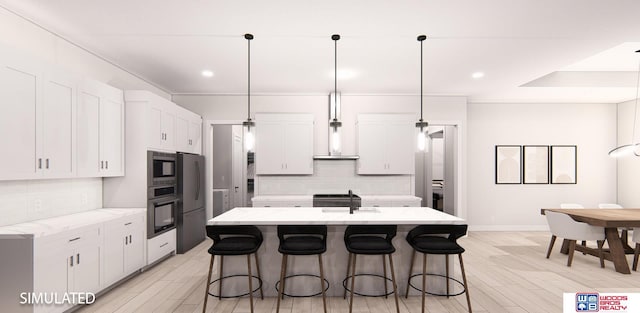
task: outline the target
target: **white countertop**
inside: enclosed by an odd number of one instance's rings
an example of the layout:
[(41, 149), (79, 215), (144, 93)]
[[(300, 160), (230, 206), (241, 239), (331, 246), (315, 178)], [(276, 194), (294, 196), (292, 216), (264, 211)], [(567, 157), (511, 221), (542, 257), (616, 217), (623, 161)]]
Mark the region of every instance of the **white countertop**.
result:
[[(312, 200), (314, 195), (260, 195), (252, 198), (253, 201), (285, 201), (290, 200), (294, 201), (305, 200)], [(382, 200), (420, 200), (421, 198), (411, 195), (358, 195), (361, 199)]]
[(115, 208), (113, 209), (105, 208), (88, 211), (51, 218), (4, 226), (0, 227), (0, 235), (31, 235), (35, 238), (47, 236), (68, 230), (75, 229), (107, 220), (115, 219), (129, 215), (142, 212), (146, 212), (146, 208)]
[(341, 225), (364, 224), (383, 224), (406, 225), (431, 224), (464, 224), (466, 220), (426, 207), (362, 207), (353, 214), (349, 214), (349, 207), (331, 208), (309, 207), (239, 207), (228, 211), (208, 221), (207, 225), (284, 225), (307, 224)]

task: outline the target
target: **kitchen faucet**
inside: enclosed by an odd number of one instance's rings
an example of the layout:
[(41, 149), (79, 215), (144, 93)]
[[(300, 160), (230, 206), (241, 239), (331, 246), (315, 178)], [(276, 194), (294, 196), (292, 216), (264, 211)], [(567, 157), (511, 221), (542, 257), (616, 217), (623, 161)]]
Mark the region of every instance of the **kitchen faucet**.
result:
[(350, 190), (348, 191), (350, 202), (350, 214), (354, 214), (352, 213), (356, 210), (358, 210), (358, 208), (354, 206), (353, 201), (353, 194), (352, 190)]

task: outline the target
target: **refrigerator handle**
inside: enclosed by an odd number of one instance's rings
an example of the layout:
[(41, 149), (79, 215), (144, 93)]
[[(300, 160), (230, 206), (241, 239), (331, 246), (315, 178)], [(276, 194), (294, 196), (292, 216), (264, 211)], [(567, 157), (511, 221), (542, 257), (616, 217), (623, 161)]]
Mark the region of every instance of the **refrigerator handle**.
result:
[(200, 183), (200, 166), (198, 161), (195, 162), (196, 166), (196, 178), (197, 182), (196, 195), (195, 199), (197, 200), (199, 199)]

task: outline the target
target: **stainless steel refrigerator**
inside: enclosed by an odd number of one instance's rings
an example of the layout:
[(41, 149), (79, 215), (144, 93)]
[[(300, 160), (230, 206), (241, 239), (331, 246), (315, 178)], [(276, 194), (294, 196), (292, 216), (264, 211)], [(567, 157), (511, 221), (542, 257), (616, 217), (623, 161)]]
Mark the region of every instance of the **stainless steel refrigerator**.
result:
[(177, 177), (178, 197), (179, 199), (177, 213), (177, 253), (181, 254), (186, 252), (201, 242), (205, 239), (205, 227), (206, 223), (205, 202), (204, 157), (200, 155), (181, 153), (177, 153)]

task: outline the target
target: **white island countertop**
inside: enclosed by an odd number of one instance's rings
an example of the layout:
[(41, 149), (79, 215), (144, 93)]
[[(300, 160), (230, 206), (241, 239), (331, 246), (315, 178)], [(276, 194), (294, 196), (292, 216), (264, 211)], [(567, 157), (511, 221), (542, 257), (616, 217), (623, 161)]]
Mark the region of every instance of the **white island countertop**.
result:
[(337, 225), (372, 224), (413, 225), (424, 224), (465, 224), (464, 219), (427, 207), (363, 207), (349, 215), (349, 207), (333, 207), (329, 208), (315, 207), (239, 207), (228, 211), (208, 221), (207, 225), (285, 225), (308, 224)]

